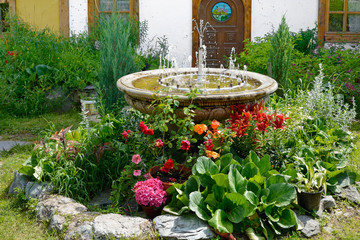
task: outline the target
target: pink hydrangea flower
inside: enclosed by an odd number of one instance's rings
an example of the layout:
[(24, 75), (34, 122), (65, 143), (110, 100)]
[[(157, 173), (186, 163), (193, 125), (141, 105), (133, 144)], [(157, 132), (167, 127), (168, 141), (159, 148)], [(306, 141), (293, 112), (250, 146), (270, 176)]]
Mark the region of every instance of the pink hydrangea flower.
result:
[(165, 204), (166, 198), (167, 196), (165, 191), (161, 180), (153, 178), (143, 181), (139, 181), (137, 182), (132, 190), (135, 192), (135, 197), (138, 204), (146, 206), (159, 207), (164, 204)]
[(141, 158), (140, 155), (136, 154), (137, 155), (133, 155), (132, 158), (132, 162), (136, 164), (139, 164), (141, 162)]
[(141, 176), (141, 170), (134, 170), (133, 175), (134, 176)]

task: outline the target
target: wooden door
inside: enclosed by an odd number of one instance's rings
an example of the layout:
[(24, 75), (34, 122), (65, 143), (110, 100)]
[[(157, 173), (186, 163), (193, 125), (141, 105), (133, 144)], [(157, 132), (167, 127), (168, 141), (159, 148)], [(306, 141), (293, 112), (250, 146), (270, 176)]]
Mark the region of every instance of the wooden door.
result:
[[(251, 15), (251, 9), (249, 5), (252, 1), (236, 0), (204, 0), (198, 1), (198, 5), (197, 9), (193, 9), (193, 11), (197, 11), (199, 14), (194, 16), (196, 21), (204, 20), (204, 23), (208, 22), (215, 29), (208, 28), (208, 31), (204, 34), (204, 38), (203, 42), (206, 46), (207, 52), (207, 67), (220, 67), (221, 63), (225, 66), (228, 62), (224, 61), (224, 56), (230, 57), (232, 48), (235, 48), (236, 53), (239, 53), (244, 47), (243, 42), (245, 38), (250, 38), (250, 32), (249, 28), (250, 22), (249, 10)], [(197, 55), (194, 53), (198, 51), (198, 35), (194, 29), (193, 40), (193, 56)]]

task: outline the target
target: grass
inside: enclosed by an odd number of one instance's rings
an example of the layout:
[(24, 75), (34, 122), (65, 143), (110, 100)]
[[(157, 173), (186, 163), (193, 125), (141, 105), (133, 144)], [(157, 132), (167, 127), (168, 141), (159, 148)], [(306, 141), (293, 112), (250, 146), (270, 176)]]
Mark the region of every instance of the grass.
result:
[(20, 208), (15, 206), (16, 199), (7, 195), (8, 189), (13, 180), (14, 172), (15, 170), (20, 168), (21, 164), (29, 157), (32, 149), (31, 145), (26, 146), (18, 146), (7, 152), (1, 153), (0, 158), (0, 162), (2, 162), (2, 166), (0, 168), (0, 239), (12, 240), (19, 239), (23, 240), (58, 239), (47, 232), (45, 224), (39, 224), (31, 213), (30, 211), (24, 211)]
[(60, 113), (50, 113), (34, 117), (23, 117), (23, 118), (11, 116), (0, 112), (0, 136), (2, 136), (3, 140), (9, 139), (16, 140), (34, 141), (39, 137), (44, 130), (47, 130), (53, 127), (58, 131), (73, 124), (73, 128), (76, 128), (81, 121), (81, 116), (78, 111), (74, 110), (66, 113), (58, 114)]

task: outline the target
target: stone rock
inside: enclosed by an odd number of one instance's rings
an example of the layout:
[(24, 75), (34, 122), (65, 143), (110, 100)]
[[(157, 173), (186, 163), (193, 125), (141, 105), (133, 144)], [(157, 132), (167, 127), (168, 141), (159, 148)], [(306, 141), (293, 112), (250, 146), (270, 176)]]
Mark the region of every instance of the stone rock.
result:
[(95, 236), (93, 232), (93, 222), (94, 218), (100, 215), (100, 213), (94, 212), (86, 212), (77, 215), (72, 219), (68, 227), (67, 231), (65, 235), (64, 240), (76, 239), (85, 240), (91, 239), (95, 239)]
[(98, 195), (93, 198), (90, 202), (90, 205), (102, 208), (104, 208), (110, 204), (111, 204), (110, 197), (111, 193), (111, 189), (104, 191)]
[(75, 215), (88, 211), (88, 209), (83, 205), (78, 203), (74, 200), (66, 197), (53, 195), (54, 196), (51, 196), (45, 200), (39, 202), (36, 207), (37, 214), (37, 218), (42, 221), (45, 220), (51, 219), (52, 217), (55, 213), (59, 215), (65, 216), (66, 215)]
[(214, 232), (210, 228), (207, 223), (201, 220), (194, 215), (175, 216), (171, 215), (161, 215), (153, 219), (155, 227), (161, 239), (180, 239), (178, 240), (187, 239), (191, 240), (200, 239), (210, 239), (215, 237)]
[(334, 207), (336, 207), (336, 203), (334, 198), (331, 196), (325, 196), (325, 197), (321, 199), (319, 209), (316, 214), (321, 217), (324, 210), (328, 210)]
[(320, 223), (316, 220), (309, 216), (305, 215), (299, 215), (298, 218), (302, 223), (304, 226), (301, 232), (305, 237), (309, 238), (321, 233)]
[(24, 174), (20, 173), (17, 171), (15, 171), (14, 174), (14, 179), (10, 186), (8, 193), (10, 195), (17, 195), (17, 191), (16, 193), (15, 189), (18, 188), (22, 190), (25, 190), (25, 188), (28, 182), (29, 182), (28, 177)]
[(48, 229), (52, 229), (57, 231), (58, 232), (62, 232), (63, 230), (64, 225), (66, 220), (64, 216), (57, 215), (53, 215), (51, 218), (50, 223), (48, 227)]
[(23, 146), (21, 145), (29, 144), (29, 142), (23, 141), (0, 141), (0, 152), (3, 151), (8, 151), (10, 150), (17, 145)]
[(28, 182), (25, 187), (25, 194), (26, 198), (34, 198), (39, 199), (43, 197), (44, 195), (49, 194), (53, 189), (53, 188), (50, 184), (46, 182), (42, 183), (36, 182)]
[(101, 215), (95, 218), (93, 228), (95, 237), (100, 239), (117, 238), (123, 237), (127, 238), (146, 239), (151, 239), (155, 238), (155, 234), (154, 227), (152, 222), (148, 220), (143, 218), (137, 217), (124, 216), (119, 214), (104, 214), (106, 215)]
[(344, 187), (341, 194), (342, 197), (357, 204), (360, 204), (360, 195), (356, 188), (356, 187), (349, 185), (351, 186)]
[(333, 230), (334, 229), (330, 226), (327, 226), (323, 228), (323, 231), (327, 233), (332, 234)]

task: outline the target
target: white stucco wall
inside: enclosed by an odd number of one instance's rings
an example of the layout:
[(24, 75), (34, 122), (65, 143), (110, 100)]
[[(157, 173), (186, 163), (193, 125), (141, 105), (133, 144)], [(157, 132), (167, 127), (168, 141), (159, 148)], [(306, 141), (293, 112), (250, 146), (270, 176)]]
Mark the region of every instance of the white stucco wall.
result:
[(282, 16), (285, 15), (290, 31), (297, 32), (301, 29), (314, 28), (316, 25), (318, 18), (318, 0), (252, 0), (252, 9), (251, 38), (259, 37), (263, 36), (267, 33), (277, 29), (281, 21)]
[(83, 33), (86, 33), (88, 29), (88, 1), (86, 0), (69, 0), (69, 27), (70, 33), (71, 35)]
[(164, 35), (167, 36), (170, 46), (175, 48), (175, 56), (179, 61), (183, 61), (184, 57), (192, 55), (192, 0), (139, 0), (139, 15), (140, 21), (148, 20), (148, 37), (150, 40)]

